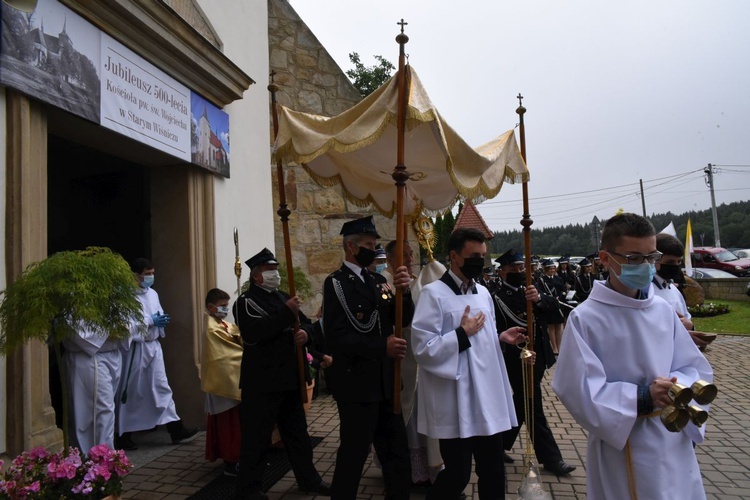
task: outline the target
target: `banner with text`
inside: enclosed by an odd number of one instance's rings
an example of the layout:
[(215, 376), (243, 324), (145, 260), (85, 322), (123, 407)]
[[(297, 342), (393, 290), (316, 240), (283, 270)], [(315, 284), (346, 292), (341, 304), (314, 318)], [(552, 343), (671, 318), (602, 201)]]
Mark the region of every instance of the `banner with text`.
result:
[(226, 113), (191, 90), (60, 3), (56, 0), (39, 0), (33, 14), (27, 15), (4, 2), (0, 3), (0, 84), (16, 89), (36, 99), (68, 111), (187, 162), (190, 162), (229, 178), (229, 119)]

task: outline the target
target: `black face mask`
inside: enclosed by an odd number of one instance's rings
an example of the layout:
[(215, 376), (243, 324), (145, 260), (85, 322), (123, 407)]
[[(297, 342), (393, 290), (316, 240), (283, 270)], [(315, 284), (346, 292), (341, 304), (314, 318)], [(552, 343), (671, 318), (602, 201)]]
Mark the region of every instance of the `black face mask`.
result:
[(515, 272), (508, 272), (505, 279), (505, 282), (514, 287), (519, 287), (525, 284), (525, 273)]
[(666, 280), (671, 280), (675, 283), (681, 284), (685, 282), (684, 275), (681, 270), (681, 266), (674, 264), (661, 264), (658, 273), (659, 276)]
[(357, 262), (361, 267), (366, 268), (371, 265), (374, 261), (376, 256), (376, 251), (365, 247), (360, 246), (359, 251), (354, 257)]
[(484, 267), (484, 258), (480, 257), (465, 257), (463, 266), (459, 267), (462, 274), (468, 279), (474, 279), (478, 278), (482, 274)]

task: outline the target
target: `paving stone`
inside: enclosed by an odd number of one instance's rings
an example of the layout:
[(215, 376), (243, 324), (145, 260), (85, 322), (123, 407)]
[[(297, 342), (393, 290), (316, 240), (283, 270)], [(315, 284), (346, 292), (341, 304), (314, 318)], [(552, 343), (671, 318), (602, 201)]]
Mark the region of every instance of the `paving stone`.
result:
[[(750, 499), (750, 427), (748, 423), (750, 412), (750, 356), (737, 354), (750, 352), (750, 337), (720, 336), (712, 345), (708, 357), (714, 369), (719, 395), (712, 406), (706, 432), (706, 441), (696, 448), (708, 499)], [(163, 453), (149, 462), (140, 464), (125, 480), (125, 499), (181, 499), (189, 497), (220, 474), (222, 469), (221, 462), (208, 463), (204, 458), (205, 434), (201, 433), (194, 441), (178, 446), (162, 445)], [(543, 383), (546, 413), (565, 460), (579, 467), (570, 477), (557, 478), (540, 468), (542, 481), (554, 500), (585, 498), (586, 433), (575, 422), (550, 389), (551, 372)], [(326, 437), (314, 450), (314, 461), (324, 480), (331, 482), (338, 448), (339, 426), (335, 401), (328, 395), (321, 395), (312, 405), (308, 418), (309, 434)], [(382, 499), (384, 490), (381, 472), (369, 459), (365, 465), (357, 499), (366, 500)], [(268, 494), (271, 500), (313, 498), (299, 493), (293, 475), (290, 471)], [(524, 448), (518, 443), (511, 453), (518, 463), (507, 467), (508, 485), (508, 498), (513, 498), (522, 479), (523, 465), (521, 461)], [(468, 498), (479, 499), (476, 490), (477, 476), (473, 473), (465, 492)], [(147, 448), (150, 433), (138, 436), (139, 447)], [(424, 492), (411, 492), (414, 499), (424, 499)]]

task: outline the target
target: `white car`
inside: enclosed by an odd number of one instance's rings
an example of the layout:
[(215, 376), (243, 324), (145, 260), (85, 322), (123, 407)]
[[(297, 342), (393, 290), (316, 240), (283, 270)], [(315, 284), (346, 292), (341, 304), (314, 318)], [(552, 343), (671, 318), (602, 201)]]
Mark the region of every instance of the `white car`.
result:
[(750, 258), (750, 249), (738, 249), (732, 251), (737, 257), (742, 258)]
[(737, 276), (722, 270), (707, 268), (694, 268), (692, 278), (697, 279), (720, 279), (729, 278), (736, 279)]

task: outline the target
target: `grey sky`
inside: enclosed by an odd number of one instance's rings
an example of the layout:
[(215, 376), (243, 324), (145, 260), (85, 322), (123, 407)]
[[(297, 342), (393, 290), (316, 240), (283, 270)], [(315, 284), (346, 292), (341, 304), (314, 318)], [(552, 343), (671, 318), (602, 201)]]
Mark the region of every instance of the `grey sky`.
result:
[[(530, 208), (535, 228), (589, 222), (593, 216), (606, 219), (620, 209), (642, 213), (638, 179), (644, 181), (647, 214), (709, 209), (711, 199), (701, 171), (707, 165), (742, 165), (719, 167), (715, 179), (717, 204), (750, 199), (750, 33), (747, 27), (750, 11), (749, 1), (635, 1), (631, 2), (535, 0), (509, 2), (497, 0), (450, 1), (382, 0), (374, 3), (346, 0), (289, 0), (293, 7), (344, 70), (351, 68), (347, 54), (357, 51), (366, 65), (375, 65), (375, 53), (397, 64), (396, 23), (401, 17), (409, 23), (405, 32), (411, 38), (406, 48), (411, 64), (446, 121), (474, 147), (517, 125), (517, 93), (524, 95), (527, 155), (532, 178), (529, 184)], [(520, 229), (521, 185), (506, 185), (497, 197), (478, 206), (492, 230)]]

